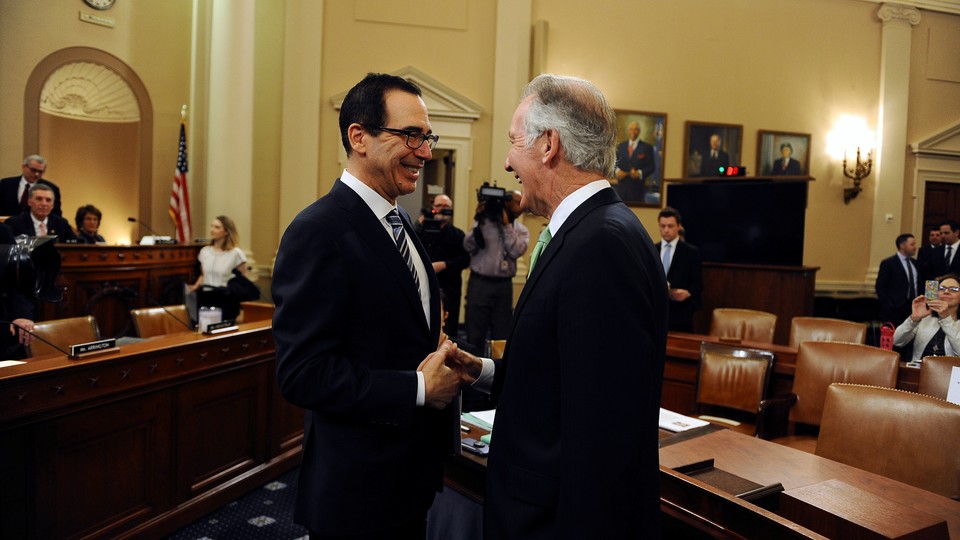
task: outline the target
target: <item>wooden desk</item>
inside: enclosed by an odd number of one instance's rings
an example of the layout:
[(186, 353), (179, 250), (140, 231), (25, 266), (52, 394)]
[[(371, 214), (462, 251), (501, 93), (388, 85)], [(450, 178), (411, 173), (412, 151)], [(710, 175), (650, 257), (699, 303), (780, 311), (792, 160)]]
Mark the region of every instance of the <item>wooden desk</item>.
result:
[[(837, 480), (861, 490), (894, 502), (897, 506), (928, 514), (946, 520), (952, 538), (960, 538), (960, 502), (856, 468), (773, 443), (739, 434), (729, 430), (722, 430), (660, 448), (661, 471), (713, 458), (716, 467), (762, 485), (781, 483), (786, 491), (830, 480)], [(683, 499), (685, 506), (706, 502), (711, 490), (699, 490), (703, 485), (691, 479), (690, 484), (672, 491), (665, 489), (661, 499)], [(732, 531), (752, 537), (749, 521), (739, 523), (733, 520), (726, 522), (720, 505), (703, 504), (697, 510), (709, 512), (717, 511), (717, 515), (700, 513), (702, 517), (727, 525)]]
[(129, 309), (183, 303), (182, 283), (196, 281), (197, 253), (204, 246), (197, 244), (141, 246), (120, 246), (69, 244), (58, 244), (57, 249), (61, 256), (61, 270), (57, 283), (63, 292), (63, 300), (55, 304), (38, 302), (36, 317), (37, 321), (88, 315), (95, 315), (102, 337), (134, 335)]
[(58, 355), (0, 369), (0, 527), (0, 538), (160, 538), (298, 464), (304, 414), (281, 398), (275, 379), (275, 349), (269, 320), (242, 324), (238, 331), (209, 337), (186, 331), (150, 339), (74, 362)]
[[(662, 391), (661, 406), (682, 414), (692, 415), (696, 413), (696, 391), (698, 379), (701, 342), (728, 344), (774, 352), (774, 364), (768, 392), (768, 396), (780, 396), (791, 392), (796, 365), (797, 349), (781, 345), (757, 343), (745, 341), (736, 344), (723, 341), (716, 337), (707, 335), (677, 332), (670, 332), (667, 339), (666, 358)], [(898, 376), (897, 388), (915, 392), (918, 388), (919, 368), (909, 367), (901, 361)]]

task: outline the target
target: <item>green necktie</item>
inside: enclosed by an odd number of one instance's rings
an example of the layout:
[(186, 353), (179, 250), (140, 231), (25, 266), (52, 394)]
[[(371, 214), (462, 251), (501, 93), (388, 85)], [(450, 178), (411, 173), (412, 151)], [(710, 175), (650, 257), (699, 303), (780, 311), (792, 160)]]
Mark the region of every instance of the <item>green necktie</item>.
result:
[(549, 227), (545, 227), (540, 235), (533, 251), (531, 254), (528, 276), (531, 275), (537, 261), (551, 239), (552, 238)]

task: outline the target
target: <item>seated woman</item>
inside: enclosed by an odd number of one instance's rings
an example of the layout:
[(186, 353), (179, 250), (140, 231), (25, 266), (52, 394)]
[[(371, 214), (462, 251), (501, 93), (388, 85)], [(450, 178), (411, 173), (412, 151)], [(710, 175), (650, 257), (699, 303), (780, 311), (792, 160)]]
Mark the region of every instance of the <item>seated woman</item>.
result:
[(78, 208), (75, 218), (75, 222), (77, 229), (77, 238), (79, 243), (88, 244), (101, 244), (106, 243), (105, 239), (98, 233), (99, 226), (102, 218), (102, 213), (94, 206), (89, 204)]
[(919, 362), (924, 356), (939, 355), (960, 355), (960, 323), (957, 319), (958, 304), (960, 306), (960, 281), (955, 274), (947, 274), (936, 279), (940, 282), (938, 299), (927, 301), (925, 296), (919, 296), (912, 301), (912, 314), (894, 332), (894, 346), (903, 347), (913, 342), (912, 361)]
[(238, 246), (238, 232), (235, 224), (228, 216), (218, 216), (211, 222), (210, 229), (211, 244), (202, 248), (198, 255), (201, 268), (201, 274), (196, 282), (189, 287), (190, 292), (201, 291), (198, 295), (198, 307), (219, 307), (223, 309), (223, 319), (235, 319), (239, 313), (239, 300), (233, 297), (226, 288), (228, 281), (234, 277), (234, 269), (245, 277), (247, 272), (245, 254)]

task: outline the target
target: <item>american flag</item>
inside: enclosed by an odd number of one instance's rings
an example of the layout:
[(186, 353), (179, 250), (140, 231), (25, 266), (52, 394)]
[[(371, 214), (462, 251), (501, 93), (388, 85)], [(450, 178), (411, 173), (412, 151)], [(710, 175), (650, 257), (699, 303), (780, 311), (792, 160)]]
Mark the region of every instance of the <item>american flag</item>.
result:
[(187, 155), (186, 130), (183, 120), (180, 125), (179, 148), (176, 168), (169, 205), (169, 212), (176, 225), (178, 243), (188, 242), (192, 235), (187, 177), (188, 170)]

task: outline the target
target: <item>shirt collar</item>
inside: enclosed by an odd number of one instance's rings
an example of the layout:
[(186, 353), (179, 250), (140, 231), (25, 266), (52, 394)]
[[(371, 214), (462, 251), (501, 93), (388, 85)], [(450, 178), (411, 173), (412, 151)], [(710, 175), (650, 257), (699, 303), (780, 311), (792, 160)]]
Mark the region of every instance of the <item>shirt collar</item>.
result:
[(391, 211), (396, 209), (396, 205), (392, 205), (378, 193), (344, 169), (344, 170), (339, 180), (356, 192), (376, 216), (380, 220), (384, 219)]
[(601, 179), (589, 183), (578, 189), (563, 199), (554, 212), (548, 224), (549, 229), (552, 237), (555, 236), (568, 217), (582, 204), (596, 193), (604, 189), (611, 187), (610, 183), (605, 179)]

